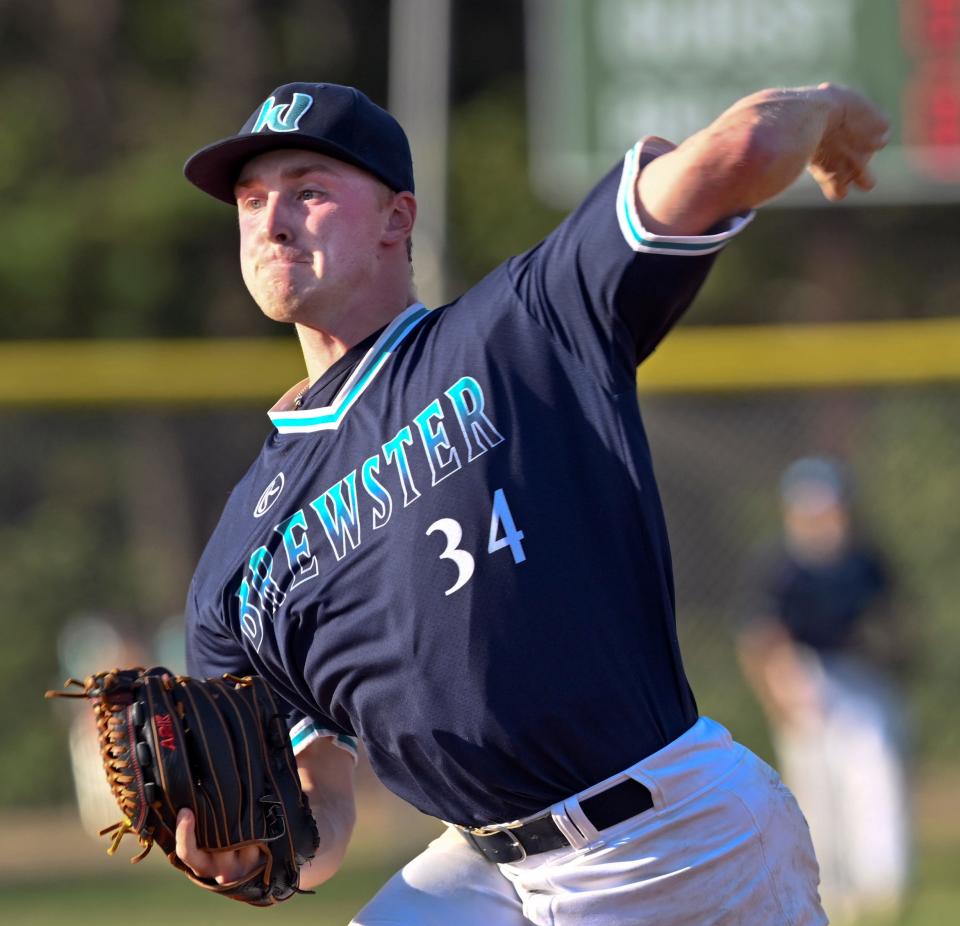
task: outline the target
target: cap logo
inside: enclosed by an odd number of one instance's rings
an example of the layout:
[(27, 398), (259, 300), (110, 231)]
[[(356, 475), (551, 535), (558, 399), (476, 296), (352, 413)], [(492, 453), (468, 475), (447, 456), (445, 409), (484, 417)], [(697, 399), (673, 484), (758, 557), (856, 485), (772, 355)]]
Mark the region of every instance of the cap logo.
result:
[(310, 108), (313, 102), (313, 98), (307, 94), (295, 92), (290, 103), (277, 103), (272, 95), (263, 103), (251, 134), (255, 134), (266, 128), (273, 132), (292, 132), (298, 129), (300, 120)]

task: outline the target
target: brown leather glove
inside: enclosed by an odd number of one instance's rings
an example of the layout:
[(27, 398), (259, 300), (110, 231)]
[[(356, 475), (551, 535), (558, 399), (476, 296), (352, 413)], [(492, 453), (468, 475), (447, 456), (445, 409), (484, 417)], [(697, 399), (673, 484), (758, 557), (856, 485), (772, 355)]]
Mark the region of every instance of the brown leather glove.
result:
[[(260, 907), (285, 900), (299, 892), (299, 870), (314, 854), (318, 845), (317, 828), (301, 786), (286, 727), (266, 684), (258, 676), (213, 678), (205, 681), (174, 675), (164, 668), (132, 669), (95, 673), (82, 682), (70, 678), (66, 684), (83, 690), (47, 692), (47, 696), (90, 698), (96, 717), (104, 768), (124, 819), (100, 832), (115, 834), (109, 853), (114, 854), (124, 834), (135, 833), (143, 850), (132, 861), (140, 861), (156, 841), (171, 863), (202, 887)], [(225, 884), (196, 876), (176, 855), (175, 837), (177, 814), (184, 807), (195, 814), (198, 847), (209, 851), (232, 850), (254, 845), (261, 850), (262, 864), (241, 881)]]

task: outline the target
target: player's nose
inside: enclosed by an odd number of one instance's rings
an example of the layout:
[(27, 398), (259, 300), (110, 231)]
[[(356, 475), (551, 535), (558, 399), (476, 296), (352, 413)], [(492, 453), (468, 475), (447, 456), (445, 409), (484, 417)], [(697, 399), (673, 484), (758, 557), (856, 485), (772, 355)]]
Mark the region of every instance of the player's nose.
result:
[(284, 243), (290, 241), (292, 237), (292, 228), (289, 211), (284, 199), (279, 193), (274, 192), (268, 195), (262, 227), (264, 235), (272, 242)]

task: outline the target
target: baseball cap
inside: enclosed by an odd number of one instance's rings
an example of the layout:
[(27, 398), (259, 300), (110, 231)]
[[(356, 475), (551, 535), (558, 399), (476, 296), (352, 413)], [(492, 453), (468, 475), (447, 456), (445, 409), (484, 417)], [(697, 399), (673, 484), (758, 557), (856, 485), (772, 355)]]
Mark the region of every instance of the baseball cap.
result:
[(191, 156), (184, 165), (184, 173), (188, 180), (208, 194), (230, 204), (235, 204), (234, 185), (245, 162), (261, 153), (280, 148), (293, 148), (317, 151), (368, 171), (395, 191), (415, 191), (410, 147), (405, 133), (395, 118), (355, 88), (330, 83), (288, 83), (275, 89), (249, 117), (237, 134), (204, 147)]
[(849, 500), (851, 489), (850, 479), (844, 467), (838, 461), (823, 457), (806, 457), (795, 461), (784, 471), (780, 483), (781, 497), (786, 504), (812, 508), (846, 504)]

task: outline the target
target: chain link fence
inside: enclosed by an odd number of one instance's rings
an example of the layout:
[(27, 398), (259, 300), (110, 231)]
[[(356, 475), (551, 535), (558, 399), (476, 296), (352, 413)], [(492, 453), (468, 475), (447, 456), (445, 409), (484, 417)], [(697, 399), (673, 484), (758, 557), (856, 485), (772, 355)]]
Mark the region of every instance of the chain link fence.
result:
[[(786, 465), (799, 456), (827, 453), (847, 461), (856, 481), (856, 505), (861, 531), (887, 555), (897, 580), (897, 610), (910, 650), (904, 682), (914, 717), (918, 755), (924, 760), (948, 762), (960, 759), (960, 735), (943, 717), (960, 688), (953, 654), (960, 649), (960, 520), (957, 516), (957, 489), (960, 484), (960, 387), (947, 386), (709, 394), (641, 394), (641, 399), (672, 539), (680, 633), (688, 671), (702, 711), (729, 725), (743, 741), (770, 757), (763, 718), (740, 675), (734, 651), (736, 628), (754, 607), (757, 559), (778, 542), (778, 478)], [(269, 429), (265, 416), (251, 407), (205, 407), (195, 410), (5, 410), (0, 417), (3, 453), (0, 459), (0, 588), (0, 623), (6, 641), (0, 652), (8, 733), (0, 747), (0, 805), (27, 804), (63, 789), (66, 739), (41, 698), (43, 689), (108, 657), (102, 635), (88, 629), (102, 619), (118, 629), (131, 659), (178, 661), (176, 623), (194, 564), (235, 480), (240, 477)]]
[(957, 491), (960, 486), (960, 437), (954, 424), (960, 409), (960, 389), (949, 386), (894, 389), (833, 390), (715, 396), (649, 396), (642, 401), (673, 544), (679, 628), (688, 670), (702, 710), (727, 723), (744, 740), (769, 756), (763, 720), (737, 669), (733, 643), (739, 624), (756, 615), (758, 566), (780, 539), (779, 478), (785, 467), (798, 457), (825, 454), (844, 460), (853, 476), (854, 521), (860, 535), (887, 557), (895, 582), (894, 615), (906, 647), (901, 680), (910, 703), (919, 758), (934, 761), (955, 760), (960, 752), (960, 738), (953, 725), (944, 722), (945, 707), (960, 690), (954, 655), (960, 645), (960, 580), (956, 566), (960, 552), (960, 522), (957, 517)]

